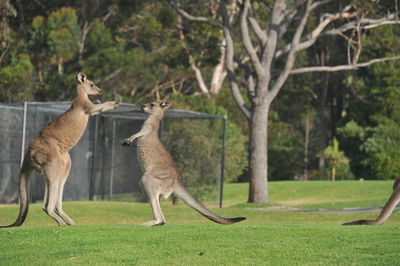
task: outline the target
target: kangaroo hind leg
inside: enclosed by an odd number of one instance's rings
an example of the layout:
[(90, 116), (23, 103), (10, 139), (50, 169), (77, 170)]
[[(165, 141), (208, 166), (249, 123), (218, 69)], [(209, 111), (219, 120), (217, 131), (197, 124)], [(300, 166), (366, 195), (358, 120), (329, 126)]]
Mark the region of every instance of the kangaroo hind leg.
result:
[(160, 196), (160, 189), (158, 184), (147, 174), (144, 175), (141, 182), (144, 191), (148, 197), (152, 208), (153, 214), (153, 220), (145, 223), (141, 225), (148, 226), (156, 226), (163, 225), (167, 222), (166, 221), (161, 209), (159, 200)]
[(60, 158), (54, 158), (44, 167), (45, 183), (46, 183), (45, 190), (45, 198), (43, 204), (43, 208), (44, 212), (58, 223), (58, 225), (63, 226), (68, 225), (63, 218), (58, 215), (55, 211), (59, 196), (59, 187), (60, 183), (59, 181), (61, 173), (62, 165)]
[(61, 170), (58, 190), (59, 188), (58, 195), (58, 199), (55, 208), (55, 212), (69, 225), (76, 225), (74, 221), (63, 211), (62, 206), (63, 192), (65, 183), (69, 175), (69, 174), (71, 167), (71, 161), (69, 153), (65, 153), (62, 157), (63, 166)]

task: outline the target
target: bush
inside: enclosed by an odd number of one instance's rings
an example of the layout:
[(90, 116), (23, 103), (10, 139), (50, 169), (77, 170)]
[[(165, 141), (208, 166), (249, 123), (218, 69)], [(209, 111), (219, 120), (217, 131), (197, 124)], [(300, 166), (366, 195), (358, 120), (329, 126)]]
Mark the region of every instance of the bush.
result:
[(165, 120), (164, 128), (162, 138), (167, 148), (171, 153), (176, 163), (184, 183), (196, 197), (204, 200), (206, 198), (215, 198), (218, 194), (221, 156), (221, 142), (219, 137), (221, 133), (209, 120), (189, 119), (180, 120), (175, 119), (173, 120)]
[[(246, 169), (247, 165), (248, 152), (246, 146), (247, 139), (241, 132), (238, 126), (231, 122), (228, 114), (227, 128), (226, 133), (226, 147), (225, 170), (225, 182), (236, 182)], [(215, 103), (213, 98), (205, 96), (196, 96), (198, 97), (179, 95), (174, 95), (169, 99), (174, 102), (173, 108), (190, 110), (202, 112), (210, 114), (219, 115), (227, 114), (226, 110)], [(218, 162), (220, 162), (221, 154), (221, 141), (223, 130), (222, 121), (213, 119), (211, 120), (202, 120), (206, 127), (202, 126), (196, 122), (192, 122), (191, 126), (196, 126), (197, 124), (199, 128), (193, 132), (194, 137), (199, 135), (199, 132), (203, 132), (203, 136), (207, 138), (209, 143), (207, 143), (215, 146), (213, 147), (218, 147), (217, 154), (218, 158)], [(198, 149), (202, 149), (202, 147), (198, 147)]]

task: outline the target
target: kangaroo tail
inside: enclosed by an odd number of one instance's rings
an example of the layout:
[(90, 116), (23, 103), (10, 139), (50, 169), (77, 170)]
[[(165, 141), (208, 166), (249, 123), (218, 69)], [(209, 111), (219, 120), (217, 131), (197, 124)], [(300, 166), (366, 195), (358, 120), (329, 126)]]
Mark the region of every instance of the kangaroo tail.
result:
[(173, 192), (179, 196), (186, 204), (197, 211), (204, 216), (212, 221), (213, 221), (220, 224), (231, 224), (236, 223), (242, 221), (246, 219), (245, 217), (227, 218), (221, 217), (212, 212), (208, 209), (192, 195), (180, 184), (176, 184), (174, 187)]
[(393, 211), (400, 200), (400, 178), (399, 178), (397, 179), (396, 179), (393, 185), (393, 192), (389, 199), (384, 206), (379, 216), (374, 220), (361, 220), (345, 223), (342, 225), (379, 225), (385, 222), (389, 217)]
[(29, 199), (28, 195), (29, 181), (29, 177), (32, 171), (32, 167), (25, 161), (24, 160), (19, 179), (19, 191), (20, 211), (18, 217), (14, 223), (10, 225), (6, 226), (0, 226), (0, 228), (14, 227), (22, 225), (27, 215), (29, 207)]

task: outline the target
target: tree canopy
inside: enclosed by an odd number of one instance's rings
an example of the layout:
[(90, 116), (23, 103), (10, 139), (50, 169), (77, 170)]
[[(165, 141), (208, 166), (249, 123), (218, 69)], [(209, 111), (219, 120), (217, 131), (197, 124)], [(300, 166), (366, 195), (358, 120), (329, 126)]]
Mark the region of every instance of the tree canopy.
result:
[[(224, 67), (227, 44), (222, 30), (209, 24), (194, 23), (181, 18), (167, 1), (128, 1), (124, 0), (52, 1), (45, 4), (41, 1), (17, 1), (3, 0), (0, 4), (0, 101), (5, 102), (70, 100), (74, 93), (72, 76), (82, 70), (104, 91), (103, 100), (120, 96), (127, 102), (137, 103), (168, 98), (176, 101), (176, 107), (227, 114), (230, 122), (228, 129), (228, 181), (249, 181), (249, 154), (247, 149), (249, 132), (248, 116), (237, 107), (237, 101), (230, 91), (229, 71)], [(343, 167), (352, 171), (347, 175), (356, 178), (381, 179), (395, 178), (400, 175), (400, 153), (397, 148), (400, 144), (399, 81), (399, 61), (382, 62), (359, 69), (356, 62), (349, 72), (325, 72), (309, 73), (305, 66), (331, 67), (349, 61), (366, 62), (373, 58), (398, 55), (400, 47), (399, 26), (395, 24), (368, 29), (360, 27), (342, 34), (342, 40), (331, 37), (342, 25), (335, 21), (327, 33), (309, 48), (298, 52), (292, 75), (287, 80), (269, 109), (268, 160), (268, 176), (269, 180), (288, 179), (328, 179), (327, 171), (332, 165), (323, 162), (320, 155), (337, 139), (335, 153), (343, 152)], [(243, 96), (242, 107), (251, 110), (252, 94), (245, 87), (254, 70), (248, 68), (253, 59), (239, 43), (244, 29), (238, 24), (244, 11), (250, 16), (249, 25), (254, 27), (251, 15), (263, 26), (270, 22), (274, 1), (252, 1), (254, 11), (245, 5), (246, 1), (227, 1), (227, 18), (222, 18), (218, 10), (220, 1), (201, 2), (188, 0), (180, 3), (188, 13), (197, 17), (206, 17), (213, 21), (229, 20), (236, 51), (232, 64), (237, 76), (237, 93)], [(388, 1), (319, 1), (329, 3), (315, 9), (317, 13), (310, 17), (305, 30), (310, 35), (323, 19), (336, 19), (335, 15), (348, 5), (349, 17), (356, 6), (360, 21), (370, 15), (379, 15), (399, 12), (396, 5)], [(298, 24), (288, 23), (280, 43), (279, 58), (288, 51), (284, 45), (296, 31)], [(276, 79), (285, 65), (286, 60), (276, 60), (271, 73)], [(307, 1), (286, 1), (301, 3), (295, 16), (300, 21)], [(249, 36), (253, 43), (262, 43), (263, 39), (251, 30)], [(213, 144), (214, 139), (205, 145), (206, 138), (197, 140), (202, 148)], [(184, 161), (181, 167), (189, 167), (194, 162)], [(358, 53), (361, 39), (363, 53)], [(254, 53), (260, 53), (256, 44)], [(212, 158), (204, 149), (205, 156)], [(337, 179), (341, 178), (338, 167)], [(170, 144), (179, 147), (179, 142)]]

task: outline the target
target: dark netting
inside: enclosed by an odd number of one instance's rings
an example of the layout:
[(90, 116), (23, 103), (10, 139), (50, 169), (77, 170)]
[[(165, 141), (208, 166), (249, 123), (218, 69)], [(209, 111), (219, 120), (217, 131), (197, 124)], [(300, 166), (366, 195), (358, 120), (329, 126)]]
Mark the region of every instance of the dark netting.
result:
[(0, 202), (4, 203), (12, 201), (16, 199), (18, 195), (16, 193), (18, 186), (18, 179), (15, 174), (20, 170), (21, 162), (21, 153), (22, 131), (23, 115), (24, 111), (22, 105), (0, 105), (0, 130), (2, 138), (2, 149), (0, 149)]
[[(139, 183), (142, 173), (137, 160), (136, 143), (129, 147), (121, 146), (122, 140), (139, 131), (147, 115), (143, 113), (137, 105), (127, 104), (121, 104), (117, 110), (111, 110), (104, 113), (90, 118), (88, 127), (78, 144), (71, 150), (72, 168), (64, 189), (64, 200), (105, 200), (144, 201), (145, 197), (141, 190)], [(160, 137), (174, 157), (185, 184), (194, 195), (201, 199), (218, 199), (220, 188), (221, 172), (221, 163), (223, 152), (222, 147), (224, 124), (225, 117), (181, 110), (167, 110), (165, 117), (161, 124)], [(1, 121), (0, 130), (4, 144), (0, 154), (0, 203), (15, 202), (17, 198), (18, 175), (21, 163), (21, 151), (25, 151), (31, 139), (50, 121), (55, 119), (69, 108), (70, 102), (58, 103), (26, 103), (25, 108), (23, 104), (0, 104)], [(32, 202), (43, 200), (44, 190), (44, 178), (35, 172), (31, 177), (30, 198)]]
[(108, 200), (143, 201), (144, 197), (139, 184), (142, 173), (137, 160), (136, 151), (136, 143), (130, 147), (125, 147), (121, 145), (123, 139), (128, 137), (134, 133), (140, 130), (144, 120), (133, 120), (121, 118), (114, 118), (111, 116), (100, 116), (98, 119), (98, 126), (97, 128), (98, 136), (96, 148), (96, 157), (94, 161), (95, 175), (93, 179), (93, 190), (91, 194), (94, 199)]

